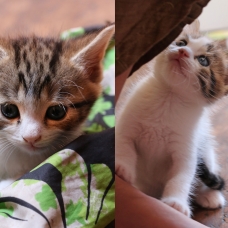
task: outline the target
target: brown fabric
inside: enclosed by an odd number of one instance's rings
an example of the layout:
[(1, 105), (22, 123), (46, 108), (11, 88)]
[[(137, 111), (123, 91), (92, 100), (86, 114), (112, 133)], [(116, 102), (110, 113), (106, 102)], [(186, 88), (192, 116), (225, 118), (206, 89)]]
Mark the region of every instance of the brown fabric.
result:
[(160, 201), (144, 194), (127, 183), (125, 182), (117, 176), (115, 177), (116, 185), (116, 204), (115, 223), (115, 227), (120, 228), (183, 228), (205, 228), (207, 227), (189, 218), (181, 213), (166, 205)]
[(119, 75), (132, 65), (136, 64), (133, 71), (139, 68), (143, 64), (150, 60), (169, 45), (180, 33), (185, 25), (189, 24), (197, 18), (210, 0), (171, 0), (167, 1), (157, 0), (116, 0), (116, 25), (117, 29), (116, 34), (116, 75)]

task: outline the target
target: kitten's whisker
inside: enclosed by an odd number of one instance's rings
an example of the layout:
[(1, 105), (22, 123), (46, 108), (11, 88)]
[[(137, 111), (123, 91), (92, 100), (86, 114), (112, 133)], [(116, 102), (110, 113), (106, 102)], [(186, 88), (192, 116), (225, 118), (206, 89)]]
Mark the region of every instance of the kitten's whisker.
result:
[(4, 167), (5, 171), (8, 172), (7, 166), (6, 168), (9, 159), (12, 154), (12, 152), (13, 152), (15, 148), (10, 144), (9, 144), (5, 146), (1, 149), (6, 153), (2, 153), (6, 156), (3, 157), (5, 157), (4, 160), (5, 160)]
[(59, 106), (61, 107), (62, 106), (63, 110), (64, 108), (64, 110), (66, 114), (66, 110), (65, 107), (62, 102), (59, 101)]
[(183, 70), (191, 74), (192, 74), (192, 71), (185, 69), (187, 68), (182, 67)]
[[(13, 148), (11, 152), (10, 152), (8, 157), (7, 158), (5, 162), (5, 170), (8, 174), (8, 170), (6, 166), (7, 166), (9, 159), (14, 152), (15, 150), (15, 148)], [(9, 168), (11, 167), (9, 166), (8, 166)]]
[(71, 103), (74, 108), (76, 107), (74, 105), (73, 102), (66, 98), (65, 99), (70, 103)]
[(67, 94), (73, 97), (76, 97), (74, 95), (68, 92), (60, 92), (60, 94)]
[(178, 75), (182, 76), (184, 75), (176, 71), (172, 70), (173, 73)]
[(188, 67), (190, 66), (191, 69), (194, 65), (192, 62), (188, 61), (184, 58), (182, 58), (183, 62), (185, 62)]
[(68, 80), (66, 80), (72, 82), (74, 86), (76, 86), (82, 98), (86, 101), (87, 101), (85, 98), (85, 97), (82, 93), (80, 89), (85, 89), (82, 87), (77, 85), (74, 81)]
[[(6, 153), (6, 149), (10, 147), (14, 147), (13, 146), (10, 142), (6, 141), (4, 142), (3, 142), (2, 146), (4, 147), (1, 147), (1, 149), (0, 153)], [(8, 151), (7, 150), (7, 152), (8, 152)]]
[(198, 80), (193, 84), (194, 87), (194, 89), (196, 84), (197, 86), (196, 85), (197, 88), (196, 89), (198, 89), (193, 91), (196, 92), (200, 91), (201, 87)]

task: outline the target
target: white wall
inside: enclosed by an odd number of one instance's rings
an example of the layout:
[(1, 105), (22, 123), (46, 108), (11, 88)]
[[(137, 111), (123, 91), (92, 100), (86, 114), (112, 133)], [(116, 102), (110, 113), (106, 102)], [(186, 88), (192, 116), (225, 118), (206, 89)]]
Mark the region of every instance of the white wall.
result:
[(206, 7), (204, 8), (202, 13), (199, 17), (201, 28), (202, 31), (206, 31), (222, 29), (228, 29), (228, 0), (210, 0), (210, 1)]

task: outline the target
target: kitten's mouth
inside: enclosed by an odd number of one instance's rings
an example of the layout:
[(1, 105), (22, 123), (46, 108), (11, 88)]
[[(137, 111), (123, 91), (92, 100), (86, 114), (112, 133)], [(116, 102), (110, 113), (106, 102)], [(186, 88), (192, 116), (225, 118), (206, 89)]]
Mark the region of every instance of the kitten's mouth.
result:
[(181, 66), (180, 59), (173, 59), (180, 67), (181, 69)]
[(182, 68), (180, 61), (181, 60), (174, 58), (176, 59), (171, 59), (171, 65), (175, 67), (176, 68), (177, 68), (182, 72), (181, 68)]
[(173, 61), (177, 64), (179, 64), (177, 65), (181, 67), (179, 59), (175, 59)]
[(175, 66), (177, 66), (181, 74), (183, 74), (183, 76), (187, 77), (184, 71), (183, 72), (183, 67), (181, 63), (180, 59), (176, 58), (171, 60), (174, 62)]
[(34, 150), (39, 149), (37, 147), (31, 144), (30, 147)]
[(35, 146), (32, 144), (27, 144), (25, 145), (26, 149), (34, 151), (38, 151), (36, 150), (41, 149), (39, 147)]

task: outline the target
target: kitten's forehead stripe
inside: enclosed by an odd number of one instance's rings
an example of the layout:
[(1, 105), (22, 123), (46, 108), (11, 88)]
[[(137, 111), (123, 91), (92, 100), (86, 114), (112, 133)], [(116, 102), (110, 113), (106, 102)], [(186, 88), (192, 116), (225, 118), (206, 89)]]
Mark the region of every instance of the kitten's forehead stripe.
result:
[(19, 83), (22, 84), (25, 90), (26, 95), (28, 90), (28, 89), (26, 84), (24, 74), (21, 72), (20, 71), (18, 75), (19, 79)]
[(44, 60), (47, 61), (49, 60), (49, 55), (47, 54), (45, 54), (45, 56)]
[(44, 44), (47, 49), (52, 50), (53, 48), (54, 43), (53, 40), (49, 39), (48, 39), (44, 41)]
[(38, 50), (39, 53), (42, 52), (42, 49), (40, 45), (37, 50)]
[(32, 44), (33, 42), (33, 46), (36, 50), (37, 46), (37, 41), (35, 37), (33, 37), (33, 41)]
[(21, 59), (20, 52), (20, 44), (18, 40), (14, 40), (13, 42), (13, 46), (15, 55), (15, 63), (18, 70), (20, 63)]
[(46, 76), (45, 77), (43, 81), (40, 86), (38, 93), (38, 97), (40, 98), (42, 90), (44, 89), (44, 87), (48, 85), (48, 83), (49, 85), (51, 80), (50, 75), (48, 75)]
[(50, 63), (49, 62), (49, 67), (54, 76), (55, 76), (56, 70), (56, 66), (59, 61), (60, 56), (62, 52), (62, 41), (57, 41), (59, 42), (56, 42), (55, 48), (54, 48), (52, 57)]
[(214, 47), (214, 45), (212, 44), (208, 44), (207, 47), (207, 52), (210, 52)]
[(43, 74), (44, 66), (41, 62), (40, 64), (40, 68), (39, 69), (41, 74)]
[(27, 55), (27, 53), (25, 49), (23, 55), (23, 60), (26, 61)]
[(30, 73), (31, 65), (29, 61), (27, 61), (26, 64), (26, 71), (28, 75)]

